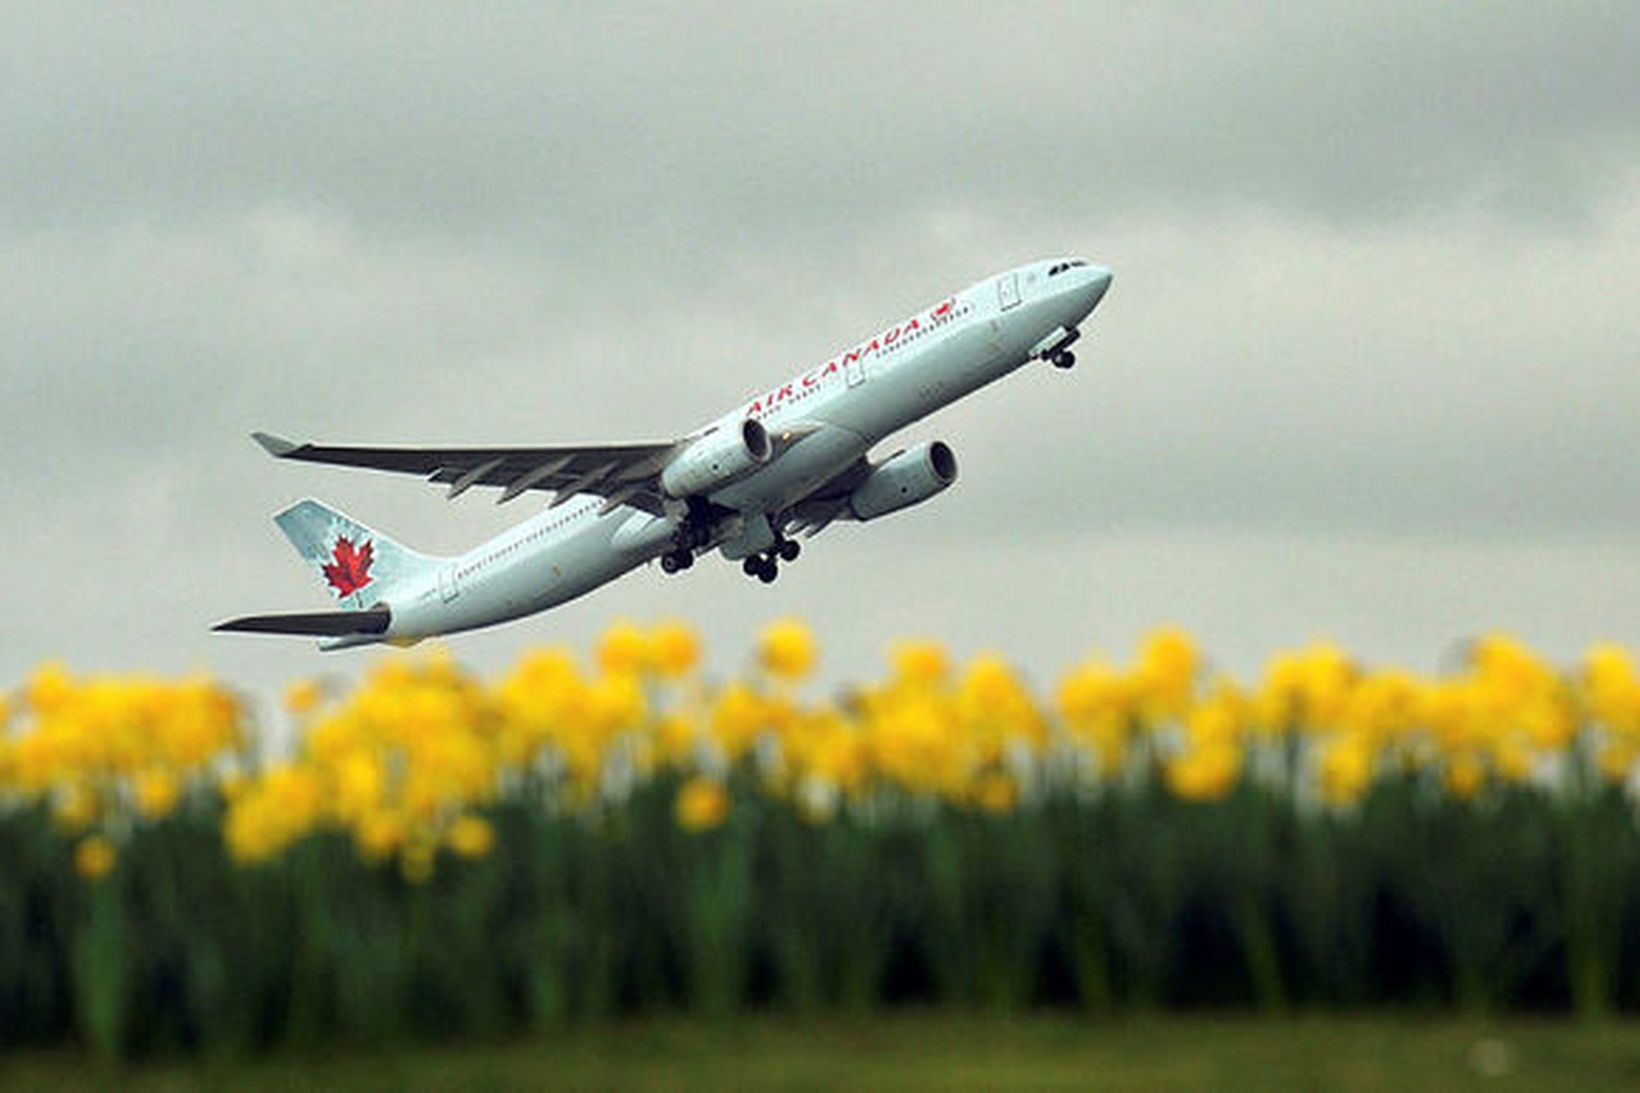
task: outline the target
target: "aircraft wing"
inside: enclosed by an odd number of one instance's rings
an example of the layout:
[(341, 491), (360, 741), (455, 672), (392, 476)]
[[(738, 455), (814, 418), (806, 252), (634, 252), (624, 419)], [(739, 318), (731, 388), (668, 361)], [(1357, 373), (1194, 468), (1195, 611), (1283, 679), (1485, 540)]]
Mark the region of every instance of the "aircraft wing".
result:
[(509, 501), (527, 491), (537, 490), (557, 493), (551, 505), (557, 505), (580, 493), (606, 497), (606, 510), (624, 503), (660, 515), (664, 508), (658, 475), (678, 449), (677, 442), (610, 445), (492, 448), (425, 448), (337, 446), (295, 442), (257, 431), (252, 438), (277, 458), (412, 474), (449, 487), (448, 496), (453, 499), (473, 486), (499, 487), (498, 503)]

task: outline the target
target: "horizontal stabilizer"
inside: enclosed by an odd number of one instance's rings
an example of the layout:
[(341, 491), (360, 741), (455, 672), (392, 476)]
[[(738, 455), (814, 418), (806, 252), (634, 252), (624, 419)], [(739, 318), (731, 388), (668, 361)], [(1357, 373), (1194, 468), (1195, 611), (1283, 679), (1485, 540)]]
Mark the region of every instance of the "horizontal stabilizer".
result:
[(337, 637), (353, 635), (379, 635), (385, 633), (391, 621), (391, 611), (383, 605), (365, 610), (278, 614), (240, 617), (216, 625), (212, 630), (222, 632), (244, 632)]

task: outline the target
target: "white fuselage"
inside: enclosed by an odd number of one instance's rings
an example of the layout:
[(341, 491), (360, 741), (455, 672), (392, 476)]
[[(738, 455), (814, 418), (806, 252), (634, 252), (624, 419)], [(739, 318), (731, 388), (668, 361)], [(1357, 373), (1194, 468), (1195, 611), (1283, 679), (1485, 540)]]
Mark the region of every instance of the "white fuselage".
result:
[[(796, 436), (763, 467), (708, 496), (712, 505), (735, 511), (747, 525), (781, 514), (855, 464), (878, 442), (946, 405), (1019, 368), (1087, 317), (1111, 282), (1108, 271), (1090, 264), (1042, 261), (990, 277), (918, 313), (724, 415), (699, 431), (736, 428), (747, 417), (756, 418), (772, 437)], [(583, 495), (547, 509), (460, 556), (443, 562), (432, 577), (397, 588), (387, 601), (393, 616), (384, 640), (400, 640), (473, 629), (544, 610), (584, 594), (660, 556), (671, 545), (679, 520), (619, 504), (611, 509), (600, 496)], [(713, 543), (730, 557), (735, 543), (721, 539)]]

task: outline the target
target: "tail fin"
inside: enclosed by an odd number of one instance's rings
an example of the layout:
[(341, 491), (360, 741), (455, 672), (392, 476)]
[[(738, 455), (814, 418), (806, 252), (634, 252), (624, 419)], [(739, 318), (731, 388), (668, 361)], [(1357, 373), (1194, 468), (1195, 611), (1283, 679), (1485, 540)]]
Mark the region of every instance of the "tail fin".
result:
[(439, 560), (409, 549), (310, 497), (275, 515), (274, 520), (306, 562), (314, 566), (321, 581), (344, 606), (356, 609), (371, 608), (403, 580), (435, 569)]

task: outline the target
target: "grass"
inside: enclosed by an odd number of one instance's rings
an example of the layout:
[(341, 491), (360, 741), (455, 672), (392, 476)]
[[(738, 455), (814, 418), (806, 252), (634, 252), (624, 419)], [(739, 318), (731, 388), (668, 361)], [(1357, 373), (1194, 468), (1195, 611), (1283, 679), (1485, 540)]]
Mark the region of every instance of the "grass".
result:
[(0, 1086), (7, 1088), (106, 1088), (172, 1090), (235, 1088), (461, 1089), (574, 1088), (694, 1089), (994, 1088), (1455, 1090), (1577, 1089), (1581, 1091), (1640, 1089), (1640, 1024), (1512, 1020), (1482, 1025), (1441, 1016), (1345, 1016), (1263, 1020), (1241, 1017), (1163, 1017), (1093, 1021), (1040, 1014), (1017, 1018), (914, 1013), (852, 1020), (762, 1017), (718, 1025), (680, 1019), (611, 1024), (533, 1040), (268, 1057), (251, 1060), (161, 1061), (110, 1069), (71, 1053), (19, 1053), (0, 1059)]

